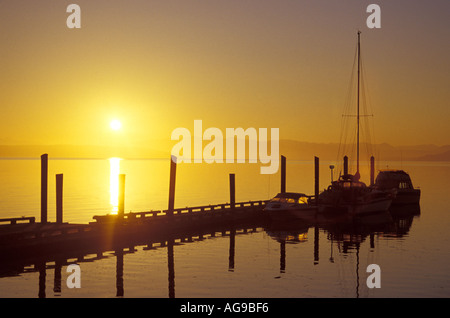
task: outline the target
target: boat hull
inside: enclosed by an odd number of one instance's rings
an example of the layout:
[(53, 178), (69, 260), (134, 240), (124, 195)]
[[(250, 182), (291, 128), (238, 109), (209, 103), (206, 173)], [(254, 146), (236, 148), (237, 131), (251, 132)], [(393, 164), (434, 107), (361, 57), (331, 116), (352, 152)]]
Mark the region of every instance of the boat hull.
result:
[(382, 199), (378, 200), (368, 203), (357, 204), (353, 205), (349, 205), (348, 208), (349, 213), (356, 214), (366, 214), (380, 212), (387, 211), (390, 207), (392, 203), (392, 199), (388, 198), (389, 199)]
[(275, 221), (295, 219), (308, 220), (314, 218), (316, 214), (318, 209), (314, 206), (309, 206), (307, 207), (296, 208), (284, 209), (273, 209), (265, 211), (270, 219)]
[(353, 215), (374, 213), (386, 211), (389, 209), (392, 203), (392, 198), (386, 198), (384, 199), (380, 199), (369, 202), (353, 203), (346, 203), (338, 205), (320, 205), (319, 211), (323, 213), (336, 212), (344, 212), (349, 213)]
[(409, 190), (406, 190), (398, 191), (392, 203), (392, 205), (400, 205), (415, 204), (419, 204), (421, 192), (420, 189), (413, 189)]

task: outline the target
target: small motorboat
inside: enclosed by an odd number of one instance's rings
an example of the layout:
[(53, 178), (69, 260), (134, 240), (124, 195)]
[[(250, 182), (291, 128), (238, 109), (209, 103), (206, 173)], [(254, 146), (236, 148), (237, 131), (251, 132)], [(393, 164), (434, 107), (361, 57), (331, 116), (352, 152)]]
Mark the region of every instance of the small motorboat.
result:
[(315, 215), (317, 209), (316, 205), (310, 203), (311, 197), (303, 193), (285, 192), (287, 193), (279, 193), (265, 205), (264, 211), (270, 218), (274, 220), (295, 219), (306, 219), (311, 217)]
[(402, 170), (381, 170), (377, 176), (374, 184), (373, 188), (378, 190), (387, 192), (392, 191), (396, 193), (392, 203), (392, 205), (418, 204), (420, 200), (421, 190), (414, 187), (411, 180), (409, 174)]

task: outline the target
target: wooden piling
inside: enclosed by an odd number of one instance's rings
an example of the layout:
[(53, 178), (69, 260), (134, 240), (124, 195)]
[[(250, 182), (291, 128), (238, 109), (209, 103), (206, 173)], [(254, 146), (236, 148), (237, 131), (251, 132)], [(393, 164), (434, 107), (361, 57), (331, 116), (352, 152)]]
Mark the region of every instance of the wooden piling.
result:
[(235, 174), (230, 174), (229, 177), (230, 195), (230, 206), (233, 210), (235, 207)]
[(285, 193), (286, 191), (286, 158), (285, 156), (281, 156), (281, 193)]
[(118, 213), (119, 219), (123, 219), (124, 217), (124, 210), (125, 191), (125, 174), (119, 174), (118, 178), (119, 178), (118, 200)]
[(370, 185), (372, 186), (374, 185), (375, 175), (375, 161), (374, 156), (371, 156), (370, 161)]
[(347, 175), (348, 173), (348, 157), (346, 156), (344, 156), (344, 165), (343, 169), (344, 171), (344, 175)]
[(175, 156), (171, 156), (170, 173), (169, 195), (169, 197), (168, 210), (167, 215), (173, 215), (174, 208), (175, 192), (176, 171), (177, 158)]
[(63, 223), (63, 174), (56, 174), (56, 221), (59, 225)]
[(314, 180), (315, 182), (315, 187), (314, 185), (315, 193), (315, 200), (317, 206), (319, 204), (318, 200), (319, 202), (319, 159), (318, 157), (314, 157), (315, 178)]
[(48, 197), (48, 154), (44, 154), (42, 155), (41, 156), (41, 223), (47, 223), (47, 219)]

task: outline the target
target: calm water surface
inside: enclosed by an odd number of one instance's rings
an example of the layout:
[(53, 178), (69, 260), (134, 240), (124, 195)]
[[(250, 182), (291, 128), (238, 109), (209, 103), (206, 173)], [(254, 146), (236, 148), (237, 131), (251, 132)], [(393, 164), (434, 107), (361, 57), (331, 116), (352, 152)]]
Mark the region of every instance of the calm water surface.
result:
[[(450, 291), (450, 219), (449, 215), (450, 163), (388, 163), (391, 168), (402, 168), (410, 173), (414, 184), (422, 189), (420, 212), (412, 208), (360, 220), (359, 225), (341, 220), (337, 223), (317, 226), (303, 223), (290, 224), (289, 228), (256, 225), (237, 229), (235, 236), (229, 231), (193, 238), (191, 242), (176, 241), (174, 247), (158, 246), (148, 250), (145, 246), (135, 246), (131, 252), (127, 248), (122, 258), (113, 251), (105, 252), (100, 260), (95, 254), (67, 260), (80, 265), (82, 288), (69, 290), (65, 283), (67, 276), (65, 264), (60, 270), (55, 270), (55, 262), (47, 262), (43, 269), (31, 262), (24, 267), (4, 270), (0, 273), (0, 297), (170, 297), (296, 297), (450, 297)], [(64, 222), (89, 223), (94, 215), (110, 214), (115, 210), (114, 193), (116, 176), (118, 172), (126, 174), (125, 211), (142, 211), (167, 208), (168, 194), (169, 160), (122, 160), (116, 165), (109, 160), (49, 160), (49, 221), (55, 221), (55, 174), (64, 173)], [(179, 164), (177, 170), (176, 207), (222, 203), (228, 202), (228, 173), (236, 173), (236, 201), (267, 199), (275, 195), (280, 187), (279, 175), (259, 175), (259, 165), (220, 164), (212, 165)], [(40, 160), (0, 160), (0, 217), (35, 216), (39, 221), (40, 197)], [(313, 162), (288, 162), (287, 190), (313, 193)], [(378, 264), (381, 269), (381, 289), (369, 289), (366, 285), (368, 264)], [(325, 188), (330, 182), (329, 162), (321, 165), (321, 188)], [(61, 272), (61, 290), (53, 288)], [(8, 261), (1, 259), (3, 265)]]

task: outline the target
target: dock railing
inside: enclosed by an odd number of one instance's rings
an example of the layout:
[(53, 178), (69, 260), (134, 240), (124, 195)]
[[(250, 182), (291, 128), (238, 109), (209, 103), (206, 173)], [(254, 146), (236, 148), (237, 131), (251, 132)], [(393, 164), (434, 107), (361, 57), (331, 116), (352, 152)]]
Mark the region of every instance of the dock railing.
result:
[(35, 217), (18, 217), (14, 218), (2, 218), (0, 219), (0, 223), (8, 223), (12, 225), (17, 224), (18, 222), (20, 223), (25, 222), (23, 223), (29, 222), (27, 223), (34, 224), (35, 222)]
[[(173, 216), (180, 215), (202, 213), (219, 213), (233, 210), (232, 204), (228, 203), (221, 204), (200, 206), (180, 208), (173, 209)], [(149, 211), (124, 213), (124, 219), (129, 221), (153, 217), (162, 216), (167, 216), (168, 210), (151, 210)], [(234, 203), (234, 210), (238, 211), (244, 209), (251, 209), (253, 208), (262, 209), (268, 201), (266, 200), (260, 200), (256, 201), (239, 202)], [(95, 216), (92, 218), (99, 223), (111, 221), (117, 216), (114, 214), (107, 215)]]

